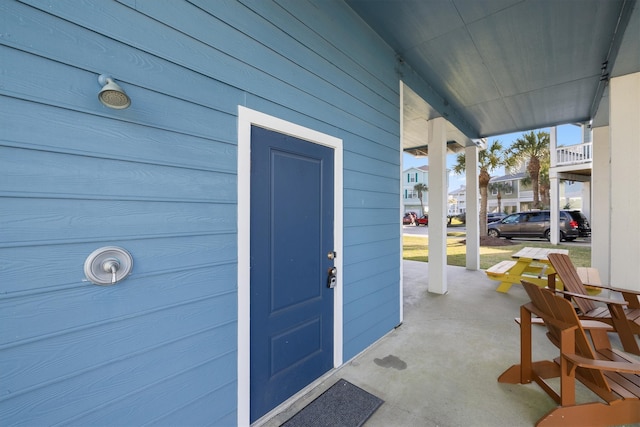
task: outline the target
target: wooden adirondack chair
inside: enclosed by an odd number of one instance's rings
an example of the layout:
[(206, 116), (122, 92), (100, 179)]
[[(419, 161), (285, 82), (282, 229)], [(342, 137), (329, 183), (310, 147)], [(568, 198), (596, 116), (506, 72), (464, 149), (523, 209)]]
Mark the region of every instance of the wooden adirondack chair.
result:
[[(571, 302), (549, 290), (522, 280), (523, 285), (532, 300), (521, 307), (521, 363), (511, 367), (497, 379), (501, 383), (524, 384), (534, 381), (560, 406), (538, 419), (537, 426), (605, 426), (635, 423), (640, 423), (640, 362), (611, 347), (606, 333), (592, 335), (593, 346), (584, 331), (606, 331), (612, 327), (601, 322), (579, 320)], [(531, 334), (532, 314), (539, 316), (547, 327), (549, 340), (560, 349), (560, 357), (552, 361), (547, 360), (532, 362)], [(603, 400), (594, 397), (594, 402), (576, 404), (575, 391), (576, 379), (582, 383)], [(556, 393), (557, 382), (553, 385), (546, 380), (559, 377), (560, 393)]]
[[(579, 276), (569, 256), (562, 254), (549, 254), (548, 258), (556, 273), (548, 275), (548, 287), (555, 290), (555, 274), (561, 280), (564, 286), (563, 294), (571, 298), (579, 310), (579, 319), (601, 321), (613, 326), (619, 336), (625, 351), (635, 354), (640, 356), (640, 349), (635, 334), (640, 335), (640, 307), (639, 292), (617, 289), (605, 286), (596, 286), (603, 289), (619, 292), (623, 295), (624, 301), (612, 300), (588, 295), (587, 290)], [(597, 306), (594, 301), (602, 302), (607, 305)]]

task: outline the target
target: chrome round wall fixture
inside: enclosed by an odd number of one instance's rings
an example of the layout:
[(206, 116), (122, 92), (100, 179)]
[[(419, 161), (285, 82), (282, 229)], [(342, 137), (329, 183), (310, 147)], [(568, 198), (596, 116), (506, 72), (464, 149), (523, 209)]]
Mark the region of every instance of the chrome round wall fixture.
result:
[(97, 249), (88, 256), (84, 264), (84, 272), (87, 279), (97, 285), (106, 286), (115, 284), (125, 279), (130, 273), (133, 267), (133, 259), (130, 253), (122, 248), (114, 246), (108, 246)]
[(121, 87), (108, 75), (103, 74), (98, 77), (98, 81), (102, 88), (98, 95), (100, 102), (107, 107), (115, 109), (126, 109), (131, 105), (131, 101), (129, 97)]

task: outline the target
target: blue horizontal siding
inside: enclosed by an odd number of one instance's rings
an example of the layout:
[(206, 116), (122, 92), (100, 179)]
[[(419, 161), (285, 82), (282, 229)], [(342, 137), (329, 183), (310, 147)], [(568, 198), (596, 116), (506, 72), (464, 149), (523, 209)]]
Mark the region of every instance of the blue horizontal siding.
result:
[[(355, 50), (343, 51), (342, 46), (351, 40), (342, 40), (340, 45), (332, 44), (327, 35), (316, 37), (331, 27), (331, 32), (336, 31), (336, 15), (326, 15), (327, 8), (314, 8), (304, 2), (278, 2), (286, 13), (275, 16), (271, 13), (267, 2), (252, 0), (240, 0), (244, 5), (262, 16), (268, 16), (278, 30), (263, 34), (253, 33), (254, 26), (244, 19), (237, 24), (244, 25), (245, 32), (257, 35), (259, 40), (269, 40), (269, 47), (275, 50), (283, 57), (302, 66), (343, 91), (361, 100), (369, 108), (375, 109), (392, 118), (397, 117), (399, 112), (394, 101), (398, 93), (397, 84), (391, 87), (385, 86), (384, 82), (375, 76), (377, 71), (390, 70), (383, 54), (375, 58), (379, 63), (380, 68), (370, 72), (371, 63), (358, 61), (358, 54), (365, 44), (360, 44)], [(306, 44), (303, 49), (285, 48), (292, 42), (301, 44), (300, 40), (305, 40)], [(195, 3), (200, 5), (207, 4), (206, 0), (199, 0)], [(313, 26), (319, 24), (323, 27), (318, 32)], [(309, 68), (303, 64), (315, 64)], [(351, 34), (348, 39), (353, 39), (355, 34)], [(397, 76), (391, 75), (392, 82)]]
[(398, 234), (398, 224), (385, 224), (387, 225), (375, 226), (359, 226), (345, 227), (344, 232), (344, 240), (349, 242), (351, 246), (366, 244), (377, 241), (392, 240), (396, 239)]
[[(382, 44), (377, 34), (371, 31), (365, 31), (366, 24), (361, 23), (361, 18), (348, 8), (344, 8), (341, 0), (308, 0), (303, 2), (298, 0), (276, 0), (276, 2), (296, 17), (317, 34), (328, 41), (333, 48), (329, 52), (329, 56), (336, 56), (336, 49), (347, 58), (346, 62), (352, 61), (358, 64), (365, 73), (365, 78), (379, 93), (384, 94), (387, 99), (393, 99), (398, 90), (398, 77), (395, 67), (389, 65), (389, 56), (395, 56), (388, 46)], [(362, 74), (363, 71), (354, 71), (353, 74)], [(253, 0), (253, 4), (261, 1)]]
[[(397, 277), (393, 272), (388, 272), (382, 275), (386, 282), (386, 286), (380, 286), (372, 289), (371, 286), (361, 286), (359, 292), (354, 292), (354, 288), (359, 287), (354, 285), (349, 286), (346, 290), (348, 291), (345, 300), (346, 315), (345, 320), (345, 333), (349, 335), (351, 328), (351, 323), (362, 317), (368, 320), (368, 313), (369, 307), (377, 307), (381, 316), (386, 312), (392, 313), (395, 312), (395, 308), (382, 302), (386, 299), (395, 300), (399, 304), (399, 300), (397, 291), (395, 284)], [(364, 287), (369, 289), (363, 290)]]
[[(126, 87), (133, 85), (155, 91), (166, 96), (173, 97), (233, 114), (237, 111), (237, 101), (241, 101), (243, 94), (234, 86), (223, 84), (211, 76), (207, 76), (207, 70), (229, 69), (230, 73), (238, 70), (237, 64), (228, 63), (225, 56), (213, 56), (214, 51), (197, 52), (198, 43), (182, 34), (172, 32), (169, 38), (165, 27), (146, 19), (130, 20), (138, 15), (123, 7), (118, 11), (113, 10), (118, 4), (113, 2), (93, 1), (80, 8), (74, 1), (49, 2), (28, 2), (33, 8), (13, 2), (0, 4), (0, 11), (6, 19), (2, 23), (7, 26), (7, 37), (3, 37), (3, 44), (94, 73), (92, 80), (96, 85), (90, 96), (98, 96), (97, 74), (109, 73)], [(108, 30), (105, 35), (89, 29), (95, 20)], [(62, 15), (65, 19), (58, 19), (49, 13), (59, 7), (73, 15)], [(147, 53), (143, 48), (147, 41), (158, 47)], [(188, 59), (182, 64), (174, 56), (187, 55)], [(162, 59), (162, 55), (153, 55), (162, 52), (169, 55), (170, 60)], [(246, 75), (251, 80), (260, 74), (257, 70), (255, 75)], [(153, 31), (154, 25), (164, 31)], [(137, 108), (134, 100), (131, 108)]]
[[(379, 176), (391, 179), (397, 179), (400, 173), (399, 168), (399, 164), (395, 163), (396, 158), (391, 159), (381, 156), (377, 158), (370, 156), (370, 151), (360, 152), (354, 152), (349, 150), (345, 150), (344, 154), (345, 168), (351, 170), (362, 172), (367, 172), (376, 171)], [(350, 164), (349, 168), (345, 167)], [(344, 186), (348, 186), (346, 182)]]
[[(197, 9), (189, 9), (184, 5), (170, 17), (173, 26), (186, 14), (185, 28), (180, 27), (180, 32), (173, 32), (171, 38), (166, 38), (167, 26), (147, 18), (122, 5), (112, 2), (96, 2), (93, 6), (92, 14), (87, 15), (85, 10), (79, 8), (72, 2), (57, 2), (51, 5), (47, 2), (32, 0), (29, 4), (72, 21), (81, 20), (84, 26), (91, 29), (93, 33), (88, 30), (70, 29), (63, 33), (59, 27), (46, 37), (53, 40), (60, 31), (60, 42), (68, 42), (67, 32), (87, 32), (85, 36), (95, 38), (97, 32), (116, 39), (121, 38), (126, 43), (144, 46), (150, 54), (142, 56), (140, 50), (127, 53), (134, 48), (105, 37), (100, 37), (101, 47), (107, 51), (104, 56), (113, 56), (116, 62), (105, 69), (111, 69), (115, 76), (131, 74), (130, 67), (137, 66), (140, 70), (136, 80), (132, 81), (129, 76), (124, 80), (142, 86), (150, 86), (148, 82), (157, 74), (161, 74), (167, 62), (188, 67), (200, 74), (191, 81), (193, 89), (205, 75), (266, 99), (280, 99), (287, 102), (287, 107), (293, 110), (311, 112), (317, 119), (333, 123), (338, 119), (345, 122), (340, 127), (349, 128), (356, 122), (364, 128), (359, 134), (378, 142), (386, 133), (389, 147), (397, 144), (397, 121), (391, 134), (388, 129), (380, 128), (375, 121), (364, 121), (361, 116), (351, 114), (351, 105), (333, 106), (331, 100), (335, 97), (336, 91), (325, 93), (314, 89), (319, 79), (312, 79), (313, 86), (302, 88), (290, 85), (285, 75), (274, 78), (261, 70), (269, 64), (259, 61), (259, 47), (247, 63), (199, 40), (196, 44), (187, 34), (198, 29), (192, 20)], [(230, 45), (237, 56), (239, 49), (237, 45), (245, 35), (238, 32), (233, 33), (235, 37), (219, 38), (209, 26), (216, 25), (217, 19), (210, 18), (205, 21), (195, 21), (205, 25), (207, 38), (214, 37), (213, 43)], [(207, 92), (203, 85), (203, 91), (192, 95), (192, 99), (200, 98), (199, 102), (207, 106), (205, 96), (216, 92)], [(78, 46), (78, 67), (85, 61), (82, 50), (86, 50), (86, 46)], [(173, 94), (168, 88), (164, 85), (156, 87), (158, 91)], [(131, 56), (145, 60), (139, 64), (131, 64)], [(29, 45), (19, 45), (26, 50), (40, 52)], [(358, 111), (362, 106), (358, 103), (352, 107)], [(165, 56), (167, 60), (160, 60), (158, 56)], [(179, 71), (183, 76), (187, 71)], [(168, 86), (176, 86), (175, 81)]]
[[(41, 104), (66, 107), (65, 113), (71, 114), (71, 110), (89, 114), (94, 117), (79, 114), (60, 119), (63, 126), (76, 123), (75, 132), (93, 132), (109, 135), (109, 123), (100, 119), (107, 117), (134, 122), (145, 126), (150, 135), (133, 134), (135, 138), (143, 142), (160, 134), (156, 129), (174, 131), (161, 138), (172, 138), (174, 144), (180, 142), (180, 136), (192, 135), (210, 139), (214, 130), (216, 140), (236, 144), (236, 130), (221, 127), (236, 111), (243, 98), (242, 92), (210, 79), (205, 90), (214, 95), (209, 97), (207, 106), (202, 104), (204, 100), (188, 89), (182, 91), (178, 82), (163, 75), (151, 75), (139, 83), (154, 84), (151, 88), (117, 80), (133, 100), (129, 111), (136, 111), (134, 116), (104, 107), (97, 102), (97, 91), (100, 87), (97, 80), (97, 72), (114, 72), (108, 67), (94, 71), (82, 69), (81, 57), (74, 54), (71, 59), (78, 64), (73, 66), (48, 59), (36, 54), (0, 45), (0, 56), (3, 60), (4, 77), (0, 92)], [(34, 110), (33, 114), (49, 125), (49, 131), (57, 131), (50, 118)], [(176, 74), (183, 71), (174, 64), (167, 62), (162, 64), (162, 69)], [(62, 74), (69, 81), (68, 90), (59, 91), (59, 78)], [(77, 126), (81, 121), (90, 120), (101, 123), (99, 127), (92, 129), (88, 126)], [(190, 80), (201, 80), (202, 76), (196, 74), (186, 77)], [(156, 90), (173, 91), (173, 97)], [(44, 106), (34, 105), (29, 107), (44, 110)], [(25, 70), (27, 68), (29, 80), (25, 80)], [(9, 111), (17, 107), (2, 106)], [(236, 101), (236, 108), (232, 108), (231, 101)], [(33, 46), (22, 47), (34, 51)], [(110, 143), (119, 143), (112, 138)], [(119, 126), (114, 123), (111, 128)]]
[[(168, 309), (158, 310), (136, 318), (136, 322), (118, 321), (89, 329), (69, 332), (60, 337), (50, 337), (38, 343), (33, 342), (4, 349), (6, 356), (0, 364), (4, 366), (7, 379), (12, 383), (11, 396), (4, 396), (7, 402), (17, 399), (43, 384), (63, 383), (73, 378), (83, 378), (85, 375), (112, 369), (111, 365), (133, 358), (146, 358), (160, 349), (184, 341), (194, 344), (213, 339), (220, 343), (215, 349), (199, 350), (203, 354), (215, 354), (222, 351), (227, 352), (234, 350), (233, 331), (236, 326), (233, 309), (227, 309), (224, 305), (232, 306), (234, 297), (231, 293), (212, 302), (207, 300), (192, 304), (184, 304)], [(208, 324), (204, 321), (211, 310), (218, 310), (230, 319), (227, 323), (219, 322)], [(190, 326), (194, 328), (191, 334), (187, 335), (174, 325), (178, 319), (185, 319), (183, 327)], [(147, 333), (155, 325), (166, 331), (162, 336)], [(175, 371), (189, 363), (187, 357), (175, 362)], [(65, 358), (59, 358), (60, 354), (70, 354)], [(127, 336), (123, 338), (123, 329), (127, 331)], [(72, 351), (76, 352), (76, 356), (71, 356)], [(145, 382), (138, 381), (140, 386)]]
[[(58, 298), (52, 298), (50, 293), (18, 295), (3, 298), (0, 302), (0, 317), (3, 321), (3, 325), (12, 325), (12, 328), (3, 328), (0, 332), (0, 348), (7, 348), (53, 338), (60, 334), (91, 332), (91, 330), (113, 322), (128, 321), (135, 317), (140, 319), (156, 311), (168, 310), (172, 308), (207, 300), (209, 305), (216, 304), (216, 299), (221, 299), (235, 291), (234, 279), (235, 265), (214, 265), (197, 268), (186, 265), (183, 271), (165, 272), (162, 276), (134, 277), (128, 279), (129, 288), (119, 290), (115, 287), (104, 287), (86, 286), (69, 288), (59, 291)], [(219, 317), (222, 321), (229, 321), (223, 316), (224, 310), (216, 313), (209, 321), (213, 325)], [(227, 285), (217, 284), (212, 287), (210, 278), (216, 276)], [(235, 313), (235, 305), (224, 309), (231, 313)], [(150, 292), (155, 292), (153, 298), (146, 298)], [(92, 302), (98, 297), (102, 304)], [(187, 324), (175, 325), (182, 327)], [(59, 316), (52, 315), (61, 312)]]
[(360, 245), (352, 245), (345, 247), (345, 265), (349, 265), (372, 258), (393, 257), (398, 254), (399, 247), (395, 246), (397, 239), (391, 239), (386, 241), (378, 240)]
[[(149, 398), (137, 398), (125, 397), (101, 406), (86, 414), (82, 414), (72, 420), (74, 425), (141, 425), (145, 424), (171, 426), (199, 426), (208, 425), (224, 427), (232, 427), (237, 425), (235, 410), (229, 411), (229, 398), (233, 399), (237, 393), (234, 377), (236, 362), (236, 353), (229, 353), (210, 361), (205, 362), (195, 369), (186, 370), (184, 374), (152, 385), (144, 390), (144, 394), (149, 394)], [(211, 384), (201, 380), (204, 378), (212, 378)], [(149, 414), (154, 414), (153, 418), (149, 421)]]
[(6, 226), (0, 244), (0, 249), (26, 245), (30, 242), (53, 244), (63, 244), (100, 241), (106, 239), (114, 240), (125, 239), (133, 235), (148, 238), (197, 236), (211, 234), (235, 234), (237, 226), (236, 215), (236, 205), (232, 203), (222, 204), (200, 203), (183, 204), (171, 201), (107, 200), (94, 200), (79, 211), (77, 201), (59, 196), (47, 199), (19, 197), (13, 198), (7, 197), (0, 213), (0, 223)]
[(44, 245), (37, 250), (38, 262), (24, 262), (34, 257), (34, 242), (27, 245), (0, 249), (0, 255), (3, 262), (3, 276), (5, 280), (2, 286), (3, 294), (11, 295), (16, 292), (29, 292), (37, 289), (48, 290), (86, 285), (82, 268), (86, 257), (98, 247), (116, 245), (126, 247), (134, 256), (134, 268), (131, 275), (146, 275), (160, 279), (168, 272), (204, 266), (236, 262), (237, 244), (235, 234), (211, 234), (213, 235), (141, 239), (131, 235), (128, 240), (99, 240), (89, 243), (54, 245)]
[[(232, 164), (237, 159), (237, 150), (235, 145), (218, 143), (202, 138), (132, 124), (126, 125), (123, 134), (123, 124), (116, 121), (107, 121), (97, 116), (74, 112), (31, 102), (26, 102), (4, 97), (4, 101), (0, 107), (0, 125), (4, 129), (1, 138), (4, 145), (22, 148), (85, 156), (89, 152), (94, 157), (115, 160), (125, 160), (137, 162), (229, 173), (235, 174)], [(28, 135), (35, 132), (48, 135), (43, 140), (30, 141)], [(209, 122), (215, 125), (216, 119), (215, 114), (209, 114)], [(59, 141), (65, 141), (64, 147), (59, 145)], [(39, 118), (36, 122), (33, 117)]]
[[(228, 2), (224, 8), (209, 1), (190, 0), (195, 6), (187, 12), (183, 6), (164, 4), (152, 0), (136, 2), (136, 9), (181, 31), (209, 45), (213, 46), (245, 63), (259, 63), (261, 71), (294, 87), (305, 88), (310, 79), (314, 80), (313, 93), (314, 98), (321, 93), (331, 93), (331, 104), (338, 108), (360, 101), (357, 111), (367, 111), (377, 121), (382, 121), (381, 129), (394, 126), (393, 117), (397, 117), (398, 111), (394, 104), (369, 88), (353, 76), (334, 65), (335, 58), (325, 58), (318, 54), (313, 43), (303, 44), (298, 38), (308, 41), (323, 41), (311, 33), (307, 27), (293, 18), (279, 23), (286, 25), (286, 32), (269, 21), (273, 18), (273, 5), (265, 2)], [(223, 45), (219, 41), (233, 39), (235, 43)], [(266, 17), (260, 16), (262, 12)]]
[(344, 181), (348, 184), (347, 188), (371, 191), (378, 191), (384, 193), (388, 193), (397, 194), (400, 185), (400, 181), (398, 177), (394, 178), (388, 178), (377, 175), (373, 171), (367, 172), (355, 171), (349, 170), (344, 172)]
[[(107, 199), (131, 200), (135, 199), (162, 200), (167, 198), (170, 193), (175, 200), (190, 201), (216, 200), (220, 201), (235, 202), (237, 192), (234, 186), (236, 182), (235, 175), (160, 165), (151, 165), (116, 159), (105, 160), (95, 157), (62, 154), (35, 150), (27, 150), (5, 147), (0, 150), (0, 167), (10, 178), (0, 182), (0, 191), (5, 194), (18, 193), (35, 195), (42, 194), (70, 194)], [(29, 156), (31, 164), (24, 164), (20, 160)], [(93, 181), (89, 187), (84, 179)], [(67, 164), (73, 164), (74, 168), (69, 168)]]
[(379, 274), (383, 274), (388, 271), (393, 270), (397, 271), (399, 277), (399, 260), (388, 256), (387, 256), (365, 259), (357, 263), (350, 264), (348, 269), (345, 270), (345, 282), (350, 284), (362, 281), (366, 281), (369, 283), (377, 282), (377, 278)]
[(378, 316), (363, 316), (350, 324), (345, 326), (345, 339), (352, 343), (351, 347), (345, 350), (345, 357), (347, 360), (354, 357), (390, 331), (399, 324), (399, 304), (398, 302), (396, 310), (382, 312), (378, 312)]
[(347, 208), (344, 209), (344, 223), (346, 229), (348, 227), (361, 226), (365, 227), (373, 225), (391, 225), (390, 219), (392, 215), (396, 220), (396, 226), (400, 227), (399, 209), (396, 205), (391, 207), (377, 208), (372, 208), (364, 209), (359, 207)]
[(352, 190), (352, 189), (345, 188), (344, 193), (345, 197), (344, 208), (356, 208), (363, 209), (396, 207), (398, 213), (400, 208), (400, 202), (397, 193), (383, 193), (375, 191)]
[[(341, 1), (242, 0), (237, 2), (67, 1), (27, 0), (0, 2), (0, 76), (0, 171), (0, 220), (6, 230), (0, 234), (0, 325), (0, 394), (0, 419), (10, 424), (236, 424), (237, 176), (249, 171), (237, 171), (237, 107), (241, 104), (342, 139), (344, 144), (345, 243), (344, 254), (345, 330), (344, 357), (348, 360), (398, 323), (399, 261), (399, 91), (394, 53)], [(134, 255), (134, 270), (127, 280), (113, 287), (98, 287), (84, 282), (82, 267), (86, 256), (99, 246), (122, 245)], [(122, 111), (107, 109), (97, 101), (97, 74), (111, 73), (132, 98), (132, 107)]]
[[(381, 275), (387, 279), (386, 285), (380, 281), (376, 281), (377, 286), (372, 289), (372, 281), (367, 284), (369, 289), (358, 298), (351, 298), (349, 289), (345, 289), (345, 311), (344, 328), (345, 340), (360, 344), (365, 348), (400, 323), (399, 318), (400, 302), (397, 290), (397, 279), (391, 271), (388, 275)], [(372, 317), (368, 309), (372, 307), (377, 312), (377, 317)], [(349, 358), (355, 356), (357, 352), (345, 355)]]
[[(234, 399), (237, 394), (236, 382), (232, 382), (219, 389), (214, 390), (202, 395), (176, 410), (164, 414), (148, 423), (150, 424), (171, 426), (188, 425), (200, 426), (209, 425), (223, 427), (233, 427), (237, 426), (237, 419), (235, 407), (227, 404), (228, 398)], [(182, 387), (185, 396), (190, 389), (189, 383)], [(230, 363), (228, 368), (229, 372), (233, 372), (234, 365)], [(193, 382), (203, 383), (200, 378), (193, 378)], [(153, 411), (156, 407), (149, 407), (148, 410)], [(224, 366), (220, 366), (215, 369), (224, 369)], [(214, 371), (212, 375), (217, 374)], [(104, 418), (108, 420), (109, 416)], [(235, 360), (232, 361), (235, 365)]]
[[(152, 386), (161, 385), (162, 392), (156, 396), (160, 401), (155, 411), (161, 411), (174, 405), (179, 392), (170, 388), (171, 380), (179, 376), (182, 381), (186, 379), (185, 374), (195, 370), (201, 371), (192, 376), (204, 375), (207, 379), (209, 390), (216, 389), (216, 381), (220, 380), (219, 387), (232, 380), (236, 372), (228, 366), (235, 362), (235, 352), (229, 353), (227, 367), (219, 363), (219, 356), (212, 354), (211, 347), (225, 336), (212, 332), (194, 340), (184, 339), (169, 343), (153, 349), (153, 364), (149, 359), (148, 354), (134, 354), (127, 358), (114, 353), (114, 361), (103, 368), (83, 372), (79, 375), (64, 378), (64, 381), (47, 383), (45, 387), (40, 387), (26, 393), (17, 393), (10, 399), (3, 401), (3, 419), (15, 419), (15, 415), (29, 411), (29, 425), (49, 425), (74, 421), (76, 417), (95, 412), (106, 405), (114, 405), (120, 407), (121, 411), (118, 417), (110, 420), (109, 424), (129, 425), (130, 413), (125, 409), (134, 407), (136, 399), (148, 400), (144, 396)], [(57, 408), (49, 404), (51, 396), (56, 396)], [(187, 389), (189, 398), (193, 397), (193, 389)], [(122, 389), (121, 384), (129, 384), (126, 391)], [(133, 396), (137, 396), (133, 403), (129, 401)], [(80, 394), (74, 390), (84, 390)], [(224, 340), (220, 345), (225, 346)], [(209, 369), (204, 370), (206, 364)]]

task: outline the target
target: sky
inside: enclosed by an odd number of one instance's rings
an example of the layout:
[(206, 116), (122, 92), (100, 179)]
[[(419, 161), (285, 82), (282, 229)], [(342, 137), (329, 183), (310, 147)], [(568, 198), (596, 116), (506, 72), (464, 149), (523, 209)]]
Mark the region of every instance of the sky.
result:
[[(581, 127), (574, 125), (563, 125), (557, 127), (557, 145), (574, 145), (582, 142)], [(505, 148), (510, 147), (513, 142), (529, 131), (495, 136), (487, 138), (487, 143), (491, 143), (495, 140), (499, 140)], [(409, 154), (403, 153), (403, 170), (413, 167), (428, 165), (428, 157), (421, 158), (417, 158)], [(450, 171), (448, 191), (454, 190), (465, 184), (466, 179), (464, 174), (458, 175)], [(456, 162), (456, 158), (457, 154), (449, 154), (447, 157), (447, 166), (450, 170)], [(504, 170), (498, 169), (492, 173), (492, 176), (500, 176), (504, 175)], [(542, 131), (550, 132), (550, 128), (541, 128)]]

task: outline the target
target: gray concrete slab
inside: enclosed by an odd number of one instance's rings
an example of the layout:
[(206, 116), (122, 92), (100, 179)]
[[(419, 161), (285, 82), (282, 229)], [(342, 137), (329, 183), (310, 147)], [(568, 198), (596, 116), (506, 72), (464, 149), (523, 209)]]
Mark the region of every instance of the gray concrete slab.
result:
[[(367, 422), (365, 427), (440, 426), (531, 426), (546, 413), (555, 407), (555, 403), (535, 384), (523, 385), (499, 384), (496, 378), (511, 365), (519, 363), (519, 329), (513, 319), (519, 315), (519, 306), (529, 300), (521, 287), (513, 286), (507, 294), (495, 292), (498, 282), (490, 280), (483, 271), (470, 271), (460, 267), (447, 267), (448, 292), (445, 296), (427, 293), (427, 263), (404, 261), (404, 320), (402, 324), (356, 357), (301, 394), (295, 402), (286, 408), (279, 408), (262, 426), (278, 426), (336, 382), (341, 377), (386, 401)], [(544, 327), (534, 328), (534, 360), (557, 357), (557, 350), (548, 341), (544, 334)], [(577, 387), (578, 401), (593, 401), (594, 397), (587, 389)]]

